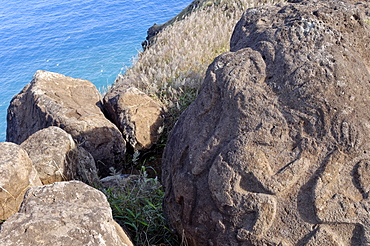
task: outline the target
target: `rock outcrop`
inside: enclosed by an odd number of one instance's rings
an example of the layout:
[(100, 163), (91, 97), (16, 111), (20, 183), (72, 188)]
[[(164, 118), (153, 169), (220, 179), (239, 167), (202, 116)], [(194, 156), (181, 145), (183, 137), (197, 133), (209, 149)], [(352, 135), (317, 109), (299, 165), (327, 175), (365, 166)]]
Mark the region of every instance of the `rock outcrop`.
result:
[(51, 126), (58, 126), (70, 134), (76, 141), (80, 145), (93, 155), (101, 176), (106, 176), (109, 172), (109, 167), (113, 167), (121, 170), (124, 159), (126, 144), (121, 134), (115, 125), (106, 119), (100, 108), (101, 100), (100, 94), (92, 83), (86, 80), (70, 78), (60, 74), (43, 71), (37, 71), (34, 76), (33, 80), (17, 95), (12, 100), (8, 109), (7, 124), (7, 141), (13, 142), (19, 144), (21, 143), (38, 130)]
[(149, 96), (134, 87), (123, 84), (116, 84), (105, 96), (103, 99), (103, 104), (108, 116), (118, 127), (122, 133), (125, 139), (131, 146), (135, 150), (148, 149), (159, 139), (164, 119), (164, 114), (165, 110), (163, 105), (149, 97)]
[(3, 142), (0, 145), (0, 204), (1, 202), (0, 211), (0, 220), (6, 220), (10, 216), (18, 211), (20, 205), (23, 200), (24, 195), (27, 189), (33, 186), (42, 185), (37, 173), (27, 153), (19, 146), (13, 143)]
[(69, 246), (80, 245), (93, 246), (97, 245), (106, 246), (114, 245), (121, 246), (131, 246), (133, 245), (121, 227), (113, 220), (111, 210), (106, 198), (103, 193), (79, 181), (70, 181), (68, 182), (59, 182), (49, 185), (31, 188), (27, 192), (19, 212), (10, 217), (1, 227), (0, 234), (0, 245), (15, 246), (37, 245), (41, 246), (58, 245)]
[(72, 136), (60, 128), (58, 127), (53, 126), (40, 130), (33, 134), (21, 144), (21, 147), (26, 150), (36, 169), (43, 184), (45, 185), (60, 181), (79, 180), (91, 185), (97, 184), (99, 180), (94, 160), (90, 153), (85, 150), (81, 147), (76, 146), (75, 142), (73, 141)]
[(369, 197), (370, 129), (370, 96), (370, 29), (363, 19), (362, 13), (356, 6), (340, 1), (303, 0), (274, 6), (257, 7), (247, 10), (237, 25), (231, 40), (231, 51), (216, 58), (209, 68), (199, 96), (181, 116), (171, 133), (164, 152), (162, 173), (165, 190), (164, 209), (173, 227), (192, 245), (370, 245)]

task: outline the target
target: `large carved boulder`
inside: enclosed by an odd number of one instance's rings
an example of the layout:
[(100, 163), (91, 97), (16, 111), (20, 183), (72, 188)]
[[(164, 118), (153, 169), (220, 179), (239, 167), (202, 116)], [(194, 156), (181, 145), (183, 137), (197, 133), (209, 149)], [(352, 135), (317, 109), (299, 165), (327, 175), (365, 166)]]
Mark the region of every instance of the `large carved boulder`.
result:
[(38, 130), (51, 126), (58, 126), (70, 134), (77, 142), (80, 145), (93, 155), (101, 175), (106, 176), (109, 172), (109, 167), (114, 167), (121, 170), (124, 159), (126, 144), (122, 136), (117, 127), (106, 118), (99, 107), (101, 103), (101, 98), (100, 94), (93, 84), (86, 80), (76, 79), (55, 73), (43, 71), (37, 71), (34, 76), (33, 80), (17, 95), (12, 100), (8, 109), (7, 125), (7, 141), (13, 142), (19, 144), (21, 143)]
[(104, 194), (97, 190), (79, 181), (71, 181), (67, 182), (59, 182), (49, 185), (31, 188), (27, 192), (23, 202), (19, 211), (8, 219), (1, 227), (0, 234), (0, 245), (14, 246), (33, 245), (45, 246), (54, 245), (72, 246), (75, 245), (103, 245), (131, 246), (133, 245), (121, 227), (113, 220), (110, 206)]
[(164, 120), (164, 114), (165, 110), (163, 105), (148, 96), (137, 88), (123, 84), (117, 84), (104, 96), (103, 100), (105, 109), (110, 119), (118, 126), (126, 140), (134, 150), (149, 149), (159, 138), (162, 131), (161, 131)]
[(26, 150), (36, 169), (43, 184), (45, 185), (60, 181), (79, 180), (91, 185), (97, 184), (99, 180), (94, 160), (90, 153), (78, 146), (77, 147), (70, 134), (58, 127), (53, 126), (40, 130), (33, 134), (21, 144), (21, 147)]
[(5, 220), (13, 214), (17, 212), (27, 189), (33, 186), (42, 185), (37, 172), (33, 166), (31, 161), (26, 151), (25, 151), (19, 146), (13, 143), (3, 142), (0, 145), (0, 214), (0, 220)]
[(231, 51), (218, 57), (210, 66), (198, 98), (181, 116), (171, 133), (163, 157), (163, 184), (165, 188), (164, 209), (173, 227), (193, 245), (370, 245), (369, 191), (370, 187), (370, 109), (370, 30), (356, 6), (340, 1), (297, 1), (276, 6), (257, 7), (247, 10), (237, 25), (231, 40)]

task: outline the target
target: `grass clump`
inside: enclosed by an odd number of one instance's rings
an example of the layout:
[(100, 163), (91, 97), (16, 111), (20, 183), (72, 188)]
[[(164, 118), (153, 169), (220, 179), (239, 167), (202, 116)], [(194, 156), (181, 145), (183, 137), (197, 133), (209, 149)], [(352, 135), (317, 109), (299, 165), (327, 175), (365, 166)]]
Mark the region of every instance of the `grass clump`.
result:
[(109, 203), (112, 209), (113, 216), (118, 223), (128, 232), (134, 245), (140, 246), (149, 245), (154, 245), (169, 246), (180, 245), (177, 240), (177, 236), (170, 230), (167, 221), (164, 217), (163, 212), (162, 205), (164, 193), (161, 184), (157, 178), (149, 178), (145, 167), (143, 167), (140, 175), (131, 176), (133, 177), (126, 182), (113, 188), (100, 188), (107, 197)]
[(131, 68), (127, 70), (125, 74), (118, 77), (116, 83), (130, 83), (160, 101), (169, 108), (178, 108), (176, 103), (180, 101), (184, 94), (191, 92), (197, 92), (203, 79), (208, 66), (216, 56), (229, 50), (229, 41), (233, 28), (240, 17), (242, 13), (242, 9), (232, 12), (226, 12), (216, 6), (204, 9), (200, 9), (188, 15), (181, 21), (176, 22), (162, 30), (156, 37), (155, 43), (148, 48), (145, 52), (141, 53)]
[[(168, 108), (170, 113), (178, 114), (185, 108), (180, 105), (184, 105), (183, 98), (194, 100), (204, 79), (205, 73), (210, 63), (219, 55), (230, 50), (229, 43), (234, 28), (237, 22), (247, 8), (252, 7), (269, 2), (274, 4), (273, 0), (266, 1), (248, 0), (217, 0), (215, 1), (194, 1), (190, 6), (198, 2), (197, 8), (193, 8), (190, 12), (181, 14), (181, 21), (171, 22), (171, 25), (166, 26), (160, 33), (155, 36), (155, 42), (139, 55), (132, 67), (126, 70), (125, 74), (118, 76), (116, 83), (126, 83), (134, 86), (160, 101)], [(187, 101), (186, 106), (191, 103)]]

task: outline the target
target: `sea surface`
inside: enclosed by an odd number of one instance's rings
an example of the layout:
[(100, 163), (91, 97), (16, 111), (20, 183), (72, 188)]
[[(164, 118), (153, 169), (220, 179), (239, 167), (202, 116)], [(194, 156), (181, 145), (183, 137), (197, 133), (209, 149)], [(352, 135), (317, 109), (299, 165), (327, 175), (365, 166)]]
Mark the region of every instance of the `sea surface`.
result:
[(189, 0), (128, 0), (37, 0), (0, 0), (0, 118), (0, 143), (6, 140), (6, 119), (7, 109), (13, 96), (20, 92), (32, 79), (33, 74), (38, 70), (43, 70), (61, 73), (68, 76), (90, 80), (101, 91), (113, 83), (117, 75), (124, 72), (127, 67), (131, 66), (133, 60), (142, 49), (141, 42), (145, 40), (147, 29), (155, 23), (161, 24), (175, 16), (183, 9), (193, 1)]

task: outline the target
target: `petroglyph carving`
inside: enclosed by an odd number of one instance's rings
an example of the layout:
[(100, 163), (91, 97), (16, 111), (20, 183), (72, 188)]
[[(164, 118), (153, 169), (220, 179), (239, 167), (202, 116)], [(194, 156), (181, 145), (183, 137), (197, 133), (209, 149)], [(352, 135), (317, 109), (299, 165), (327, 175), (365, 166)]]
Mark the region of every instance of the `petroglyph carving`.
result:
[(325, 245), (370, 245), (369, 221), (370, 161), (370, 123), (369, 98), (370, 82), (370, 32), (356, 6), (340, 1), (303, 0), (248, 9), (236, 26), (230, 44), (230, 51), (217, 57), (209, 67), (199, 95), (178, 120), (169, 137), (163, 157), (163, 183), (166, 193), (164, 207), (172, 226), (180, 233), (184, 234), (189, 245), (269, 245), (291, 246), (296, 245), (320, 246)]
[[(275, 194), (287, 189), (299, 179), (309, 165), (309, 161), (304, 158), (300, 158), (286, 165), (275, 173), (271, 167), (267, 157), (262, 151), (255, 150), (252, 146), (243, 146), (248, 141), (248, 137), (244, 139), (236, 139), (230, 142), (226, 148), (224, 153), (219, 154), (211, 167), (209, 175), (209, 184), (210, 190), (219, 210), (224, 214), (242, 218), (246, 213), (255, 213), (255, 219), (253, 223), (243, 221), (241, 218), (235, 226), (238, 227), (237, 236), (240, 241), (247, 239), (250, 233), (259, 236), (268, 230), (274, 221), (276, 210), (276, 203)], [(233, 163), (232, 167), (227, 163)]]
[(364, 231), (362, 241), (363, 245), (370, 245), (370, 220), (368, 215), (370, 207), (370, 202), (368, 196), (370, 180), (369, 177), (370, 172), (369, 165), (370, 155), (366, 154), (362, 156), (353, 159), (348, 155), (338, 150), (336, 150), (329, 155), (327, 163), (322, 173), (318, 179), (314, 190), (315, 204), (315, 211), (318, 218), (322, 223), (352, 223), (361, 225)]

